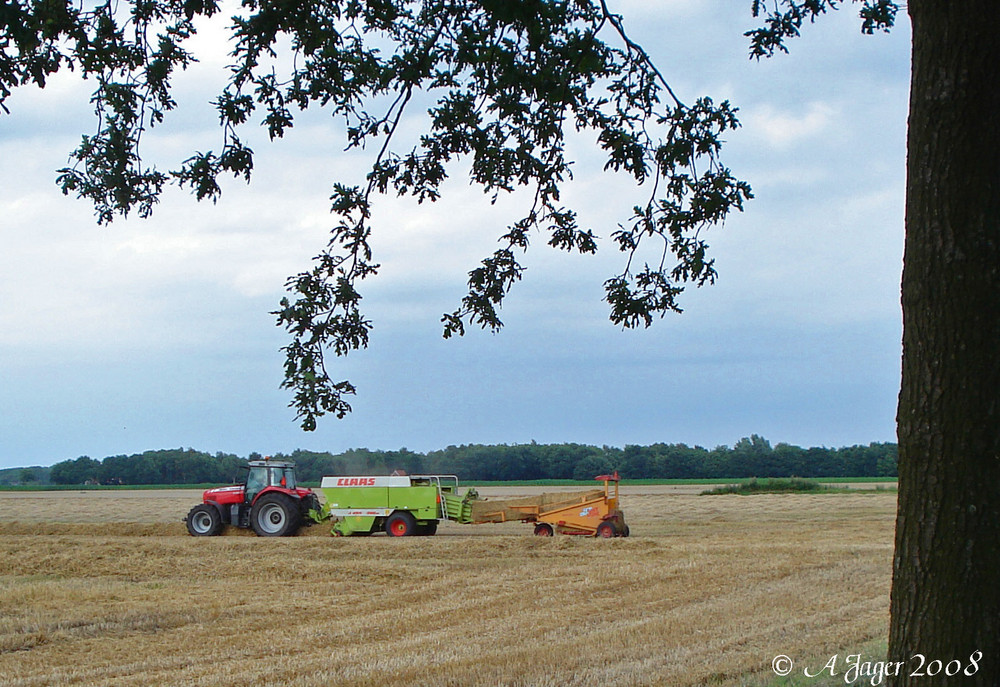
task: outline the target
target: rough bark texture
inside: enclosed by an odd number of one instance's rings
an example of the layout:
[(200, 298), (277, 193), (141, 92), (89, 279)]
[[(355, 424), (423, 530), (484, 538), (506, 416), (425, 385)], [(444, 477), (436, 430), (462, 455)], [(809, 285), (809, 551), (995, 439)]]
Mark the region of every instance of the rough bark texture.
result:
[[(908, 8), (913, 28), (913, 59), (909, 118), (906, 235), (902, 295), (904, 323), (902, 382), (898, 411), (899, 497), (891, 608), (889, 659), (906, 662), (896, 685), (1000, 685), (1000, 79), (1000, 7), (994, 1), (910, 0)], [(944, 673), (955, 668), (959, 660), (962, 671), (950, 677)], [(922, 665), (917, 653), (924, 658), (923, 675), (910, 675)]]

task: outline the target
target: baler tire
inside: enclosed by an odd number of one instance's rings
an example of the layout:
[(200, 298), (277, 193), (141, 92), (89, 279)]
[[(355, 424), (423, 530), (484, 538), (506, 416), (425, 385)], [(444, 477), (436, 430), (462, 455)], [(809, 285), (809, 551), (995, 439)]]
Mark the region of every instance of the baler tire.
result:
[(416, 535), (421, 536), (431, 536), (435, 535), (438, 527), (438, 521), (431, 521), (424, 525), (417, 525)]
[(535, 526), (534, 531), (534, 535), (537, 536), (551, 537), (554, 536), (554, 529), (550, 524), (546, 523), (540, 523)]
[(269, 493), (260, 497), (254, 504), (250, 513), (250, 523), (253, 530), (258, 536), (294, 536), (301, 526), (301, 518), (298, 503), (293, 503), (290, 498), (280, 493)]
[(216, 536), (222, 531), (223, 525), (220, 513), (214, 506), (204, 503), (195, 506), (189, 512), (185, 520), (187, 529), (190, 535), (195, 536)]
[(596, 531), (595, 536), (599, 538), (612, 538), (618, 536), (618, 534), (614, 524), (612, 521), (604, 521), (599, 524)]
[(395, 537), (408, 536), (412, 536), (418, 533), (415, 519), (413, 515), (406, 511), (396, 511), (387, 520), (385, 526), (385, 531), (391, 536)]

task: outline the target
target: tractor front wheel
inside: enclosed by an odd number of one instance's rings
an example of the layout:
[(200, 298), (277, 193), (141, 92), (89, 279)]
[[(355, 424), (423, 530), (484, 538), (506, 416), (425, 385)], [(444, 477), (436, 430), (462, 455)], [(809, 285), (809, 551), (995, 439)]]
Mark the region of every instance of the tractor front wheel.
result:
[(386, 522), (385, 529), (390, 536), (400, 537), (401, 536), (411, 536), (417, 534), (417, 527), (415, 519), (409, 512), (404, 511), (400, 511), (392, 514)]
[(214, 506), (202, 503), (192, 508), (189, 512), (186, 518), (186, 524), (189, 534), (193, 536), (215, 536), (221, 533), (223, 525), (219, 512)]
[(301, 526), (301, 519), (298, 505), (282, 494), (270, 493), (260, 497), (252, 507), (250, 515), (250, 523), (253, 530), (258, 536), (293, 536)]

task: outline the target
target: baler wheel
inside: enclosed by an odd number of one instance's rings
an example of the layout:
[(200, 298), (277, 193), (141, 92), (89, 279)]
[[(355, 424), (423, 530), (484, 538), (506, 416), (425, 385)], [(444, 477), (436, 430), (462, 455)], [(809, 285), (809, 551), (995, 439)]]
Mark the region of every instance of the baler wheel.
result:
[(554, 531), (551, 525), (547, 523), (540, 523), (535, 526), (534, 531), (534, 535), (537, 536), (551, 537), (554, 535)]
[(390, 516), (386, 522), (385, 529), (390, 536), (400, 537), (401, 536), (411, 536), (417, 534), (417, 527), (415, 519), (411, 513), (404, 511), (397, 511)]
[(613, 521), (604, 521), (598, 525), (596, 532), (596, 536), (600, 538), (612, 538), (618, 536)]
[(189, 534), (193, 536), (215, 536), (221, 533), (223, 526), (220, 514), (216, 508), (208, 504), (203, 503), (192, 508), (189, 512), (186, 518), (186, 524)]
[(292, 536), (296, 534), (301, 525), (301, 519), (298, 504), (294, 503), (285, 495), (278, 493), (267, 493), (260, 497), (252, 507), (250, 515), (250, 524), (255, 533), (259, 536)]

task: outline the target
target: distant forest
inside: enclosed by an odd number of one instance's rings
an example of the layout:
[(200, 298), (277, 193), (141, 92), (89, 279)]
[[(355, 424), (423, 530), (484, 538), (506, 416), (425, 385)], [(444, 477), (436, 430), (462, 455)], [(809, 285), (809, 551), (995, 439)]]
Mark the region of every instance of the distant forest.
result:
[[(758, 477), (896, 477), (897, 445), (890, 443), (874, 443), (843, 448), (803, 448), (783, 443), (773, 446), (757, 434), (739, 441), (732, 447), (722, 446), (710, 449), (682, 444), (658, 444), (618, 448), (574, 444), (458, 445), (424, 454), (402, 449), (395, 451), (356, 449), (337, 454), (301, 450), (272, 456), (276, 460), (294, 460), (301, 482), (318, 482), (323, 475), (342, 474), (369, 475), (387, 474), (400, 468), (410, 474), (454, 474), (463, 480), (499, 481), (566, 479), (586, 480), (618, 469), (623, 479), (720, 479)], [(190, 448), (148, 451), (141, 454), (113, 456), (98, 460), (85, 456), (55, 464), (49, 470), (48, 480), (54, 484), (120, 484), (124, 485), (226, 483), (241, 482), (245, 461), (262, 457), (255, 453), (246, 458), (224, 453), (207, 454)]]

